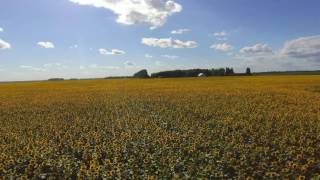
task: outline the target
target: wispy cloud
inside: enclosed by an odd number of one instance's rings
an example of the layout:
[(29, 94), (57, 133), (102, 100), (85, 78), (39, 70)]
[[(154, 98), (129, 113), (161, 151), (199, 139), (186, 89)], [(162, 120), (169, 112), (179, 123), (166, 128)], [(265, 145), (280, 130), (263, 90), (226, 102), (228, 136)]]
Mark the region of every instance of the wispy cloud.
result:
[(127, 61), (123, 64), (127, 67), (132, 67), (136, 65), (134, 63), (130, 61)]
[(60, 63), (48, 63), (46, 64), (45, 64), (41, 66), (22, 65), (18, 66), (22, 69), (24, 69), (32, 71), (42, 72), (55, 71), (59, 71), (64, 70), (68, 68), (69, 67)]
[(215, 32), (213, 35), (216, 37), (225, 37), (229, 34), (225, 31), (220, 31), (222, 32)]
[(227, 41), (228, 39), (229, 33), (225, 31), (220, 31), (222, 32), (216, 32), (208, 35), (211, 37), (214, 37), (216, 40), (221, 41)]
[(99, 48), (99, 53), (102, 55), (122, 55), (126, 54), (126, 52), (122, 50), (116, 49), (111, 49), (111, 51), (106, 50), (108, 49), (101, 48), (100, 50)]
[(270, 48), (268, 44), (259, 43), (252, 46), (248, 46), (244, 47), (239, 51), (242, 53), (252, 55), (259, 55), (273, 53), (273, 51), (271, 47)]
[(162, 55), (162, 57), (170, 59), (175, 59), (179, 58), (179, 56), (171, 55)]
[(229, 51), (233, 50), (234, 48), (233, 46), (227, 43), (221, 43), (219, 44), (214, 44), (210, 46), (210, 48), (220, 51), (226, 52)]
[[(117, 66), (108, 66), (102, 65), (92, 64), (86, 67), (87, 68), (95, 69), (106, 70), (116, 70), (121, 68)], [(84, 67), (86, 66), (81, 66)]]
[(164, 66), (164, 64), (160, 61), (156, 61), (155, 64), (157, 66)]
[(172, 29), (171, 34), (182, 34), (192, 31), (189, 29), (178, 29), (177, 30), (173, 30)]
[(39, 71), (43, 72), (47, 70), (46, 69), (37, 67), (35, 67), (28, 65), (21, 65), (20, 68), (29, 70), (34, 71)]
[(195, 48), (198, 46), (197, 42), (193, 41), (183, 41), (175, 39), (169, 38), (159, 38), (161, 39), (155, 38), (142, 38), (142, 44), (144, 44), (148, 46), (154, 47), (167, 48)]
[(145, 54), (145, 58), (149, 59), (153, 58), (153, 56), (148, 54)]
[(62, 69), (66, 69), (69, 67), (60, 63), (48, 63), (46, 64), (45, 64), (42, 66), (46, 69), (50, 69), (50, 68), (62, 70)]
[(1, 39), (0, 40), (0, 49), (10, 49), (11, 47), (10, 43), (7, 42)]
[(71, 49), (75, 49), (79, 47), (77, 46), (79, 45), (76, 44), (72, 45), (69, 47)]
[(48, 49), (55, 48), (55, 46), (52, 42), (48, 41), (47, 42), (43, 41), (39, 42), (36, 44), (43, 48)]

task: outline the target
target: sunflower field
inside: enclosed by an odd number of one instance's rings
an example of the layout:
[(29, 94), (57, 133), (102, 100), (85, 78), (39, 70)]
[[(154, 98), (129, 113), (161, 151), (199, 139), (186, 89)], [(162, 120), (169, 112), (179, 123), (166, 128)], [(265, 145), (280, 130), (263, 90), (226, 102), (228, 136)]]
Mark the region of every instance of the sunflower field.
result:
[(271, 76), (153, 79), (84, 80), (45, 82), (0, 83), (0, 179), (320, 179), (320, 76), (305, 76)]

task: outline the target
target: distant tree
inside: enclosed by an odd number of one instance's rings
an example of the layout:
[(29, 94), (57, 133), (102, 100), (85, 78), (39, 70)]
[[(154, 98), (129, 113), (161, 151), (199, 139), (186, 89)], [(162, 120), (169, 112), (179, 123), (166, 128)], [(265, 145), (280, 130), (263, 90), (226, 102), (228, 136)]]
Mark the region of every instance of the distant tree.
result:
[(200, 75), (198, 74), (203, 74), (205, 76), (221, 76), (230, 75), (234, 75), (234, 71), (233, 68), (228, 68), (228, 66), (225, 70), (225, 68), (211, 69), (195, 69), (179, 70), (165, 71), (154, 73), (151, 74), (151, 77), (154, 78), (166, 78), (183, 77), (197, 77)]
[(206, 76), (210, 76), (212, 74), (210, 70), (206, 69), (190, 69), (186, 70), (180, 70), (164, 71), (156, 73), (151, 74), (151, 77), (156, 78), (165, 78), (182, 77), (199, 77), (197, 76), (201, 73), (205, 75)]
[(51, 78), (49, 79), (47, 80), (49, 81), (64, 81), (64, 78)]
[(149, 78), (149, 77), (148, 73), (146, 69), (144, 69), (134, 74), (133, 77), (138, 78)]
[(158, 78), (167, 78), (182, 77), (187, 77), (187, 71), (185, 70), (174, 70), (172, 71), (164, 71), (156, 73), (151, 74), (151, 77)]
[(211, 69), (211, 74), (209, 75), (214, 76), (224, 76), (225, 74), (225, 69), (224, 68), (220, 68), (218, 69)]
[(227, 67), (225, 70), (225, 75), (234, 75), (234, 71), (233, 68), (231, 68)]
[(246, 69), (246, 75), (252, 75), (251, 70), (248, 66)]

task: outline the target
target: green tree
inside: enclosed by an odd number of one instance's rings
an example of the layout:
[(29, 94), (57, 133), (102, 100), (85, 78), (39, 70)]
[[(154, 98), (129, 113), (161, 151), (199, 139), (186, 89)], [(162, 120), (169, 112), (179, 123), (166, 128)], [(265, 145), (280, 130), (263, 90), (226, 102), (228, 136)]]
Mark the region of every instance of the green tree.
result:
[(138, 78), (149, 78), (149, 75), (146, 69), (144, 69), (134, 74), (133, 77)]
[(233, 68), (231, 68), (227, 67), (225, 71), (225, 75), (234, 75), (234, 71)]
[(252, 75), (251, 70), (248, 66), (246, 69), (246, 75)]

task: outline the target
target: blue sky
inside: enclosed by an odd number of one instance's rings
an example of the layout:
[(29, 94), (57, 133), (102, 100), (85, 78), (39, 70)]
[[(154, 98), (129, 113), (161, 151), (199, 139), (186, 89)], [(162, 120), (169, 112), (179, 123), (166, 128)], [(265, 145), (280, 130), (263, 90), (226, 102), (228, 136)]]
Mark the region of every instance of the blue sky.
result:
[(145, 68), (152, 72), (171, 69), (226, 67), (233, 67), (239, 72), (244, 71), (247, 66), (251, 67), (255, 71), (320, 69), (320, 1), (310, 0), (201, 0), (120, 0), (115, 3), (113, 0), (36, 0), (29, 1), (17, 0), (5, 0), (0, 2), (0, 81), (46, 79), (54, 77), (75, 78), (86, 78), (125, 75), (130, 75), (140, 69)]

